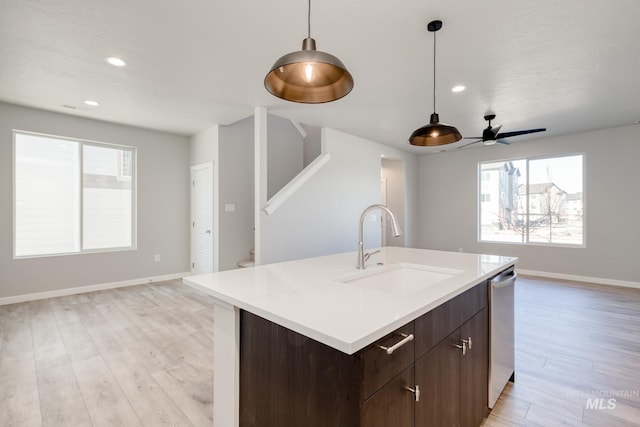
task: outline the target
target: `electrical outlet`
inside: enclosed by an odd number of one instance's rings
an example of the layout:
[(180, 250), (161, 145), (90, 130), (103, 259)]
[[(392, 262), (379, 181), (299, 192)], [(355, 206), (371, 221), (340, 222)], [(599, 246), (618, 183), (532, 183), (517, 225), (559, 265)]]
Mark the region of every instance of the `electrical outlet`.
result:
[(161, 262), (160, 261), (160, 256), (161, 255), (158, 254), (154, 255), (154, 261), (157, 263)]

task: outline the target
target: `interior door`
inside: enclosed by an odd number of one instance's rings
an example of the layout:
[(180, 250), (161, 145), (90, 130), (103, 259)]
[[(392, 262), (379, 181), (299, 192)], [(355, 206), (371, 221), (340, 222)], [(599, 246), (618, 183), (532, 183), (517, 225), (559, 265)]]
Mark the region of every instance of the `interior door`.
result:
[(213, 163), (206, 163), (204, 164), (191, 167), (191, 273), (198, 274), (213, 272)]

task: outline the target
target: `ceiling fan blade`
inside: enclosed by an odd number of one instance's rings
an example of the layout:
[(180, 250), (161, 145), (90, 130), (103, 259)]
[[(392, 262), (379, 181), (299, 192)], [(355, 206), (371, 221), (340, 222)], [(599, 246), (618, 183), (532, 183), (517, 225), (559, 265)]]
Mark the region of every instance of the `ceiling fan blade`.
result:
[(479, 142), (482, 142), (482, 139), (479, 139), (477, 140), (464, 145), (457, 147), (457, 149), (460, 149), (470, 145), (475, 144)]
[(495, 141), (497, 142), (495, 143), (498, 143), (506, 145), (510, 145), (512, 143), (509, 140), (505, 139), (500, 139)]
[(533, 133), (542, 132), (546, 131), (546, 128), (539, 128), (535, 129), (524, 130), (509, 132), (501, 133), (496, 135), (496, 139), (508, 138), (510, 137)]
[(493, 128), (491, 129), (494, 134), (497, 137), (498, 134), (500, 129), (502, 128), (502, 125), (498, 125), (498, 126), (491, 127)]
[(483, 138), (479, 136), (477, 137), (463, 137), (463, 139), (477, 139), (481, 140)]

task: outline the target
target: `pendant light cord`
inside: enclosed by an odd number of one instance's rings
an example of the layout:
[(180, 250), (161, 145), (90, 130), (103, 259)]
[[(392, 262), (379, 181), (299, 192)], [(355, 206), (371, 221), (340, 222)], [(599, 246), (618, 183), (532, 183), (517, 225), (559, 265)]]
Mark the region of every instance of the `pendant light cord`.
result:
[(308, 0), (308, 38), (310, 38), (310, 26), (311, 8), (311, 0)]
[(436, 31), (434, 31), (433, 34), (434, 41), (433, 58), (433, 106), (434, 114), (436, 111)]

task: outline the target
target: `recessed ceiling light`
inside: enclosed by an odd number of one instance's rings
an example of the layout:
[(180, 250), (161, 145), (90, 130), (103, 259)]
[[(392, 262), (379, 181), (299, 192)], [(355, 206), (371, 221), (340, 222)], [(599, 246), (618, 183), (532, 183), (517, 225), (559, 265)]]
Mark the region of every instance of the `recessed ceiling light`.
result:
[(453, 92), (461, 92), (465, 90), (467, 88), (463, 85), (456, 85), (450, 90)]
[(105, 61), (112, 65), (118, 67), (123, 67), (127, 65), (127, 64), (123, 59), (116, 57), (108, 57), (104, 59), (107, 60)]
[(91, 100), (85, 100), (84, 103), (85, 104), (89, 106), (96, 107), (100, 105), (97, 101)]

